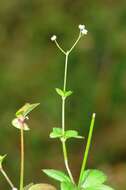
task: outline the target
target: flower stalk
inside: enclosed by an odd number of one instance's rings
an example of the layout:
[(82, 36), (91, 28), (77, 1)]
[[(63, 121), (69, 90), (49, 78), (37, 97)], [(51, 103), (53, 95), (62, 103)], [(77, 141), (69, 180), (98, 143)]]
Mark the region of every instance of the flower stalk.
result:
[[(69, 176), (72, 182), (75, 183), (70, 169), (69, 167), (68, 158), (67, 150), (66, 145), (66, 140), (64, 139), (60, 141), (62, 142), (63, 153), (65, 166)], [(66, 98), (64, 97), (62, 97), (62, 132), (64, 136), (65, 130), (65, 102)], [(65, 93), (66, 89), (67, 75), (68, 57), (69, 53), (69, 52), (66, 53), (65, 61), (65, 65), (64, 78), (63, 90)]]
[[(51, 39), (55, 43), (58, 48), (65, 56), (65, 63), (64, 74), (63, 87), (63, 91), (62, 91), (64, 95), (67, 91), (66, 90), (67, 78), (68, 62), (69, 55), (75, 47), (79, 41), (81, 37), (85, 34), (87, 34), (87, 30), (86, 30), (84, 25), (79, 25), (79, 29), (80, 29), (79, 35), (77, 39), (73, 45), (68, 51), (64, 51), (57, 41), (57, 36), (55, 35), (52, 36)], [(63, 153), (65, 166), (69, 176), (73, 184), (75, 184), (73, 176), (69, 166), (68, 159), (68, 157), (66, 145), (66, 140), (65, 138), (61, 138)], [(62, 98), (62, 134), (64, 137), (65, 133), (65, 108), (66, 104), (65, 99), (66, 101), (66, 96), (62, 95), (61, 94)]]

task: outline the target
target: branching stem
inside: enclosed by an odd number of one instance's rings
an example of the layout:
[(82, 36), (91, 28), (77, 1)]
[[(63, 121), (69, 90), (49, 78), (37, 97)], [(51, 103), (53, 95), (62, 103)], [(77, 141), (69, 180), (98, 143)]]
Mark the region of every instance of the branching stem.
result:
[(55, 42), (55, 43), (58, 48), (62, 53), (66, 55), (66, 53), (61, 47), (57, 41), (56, 39)]
[(82, 35), (80, 31), (78, 38), (77, 39), (69, 51), (69, 53), (72, 51), (79, 41)]
[[(81, 32), (80, 32), (78, 37), (74, 44), (73, 45), (68, 51), (64, 51), (61, 47), (57, 41), (56, 39), (55, 42), (56, 45), (59, 49), (65, 56), (65, 62), (64, 77), (63, 90), (65, 93), (66, 89), (67, 77), (68, 63), (68, 59), (69, 55), (76, 45), (80, 39), (81, 37)], [(62, 146), (64, 159), (65, 166), (67, 170), (69, 176), (72, 182), (73, 183), (75, 184), (71, 171), (69, 167), (68, 158), (66, 145), (66, 141), (67, 140), (63, 139), (60, 141), (62, 142)], [(62, 132), (64, 136), (65, 130), (65, 103), (66, 97), (62, 97)]]

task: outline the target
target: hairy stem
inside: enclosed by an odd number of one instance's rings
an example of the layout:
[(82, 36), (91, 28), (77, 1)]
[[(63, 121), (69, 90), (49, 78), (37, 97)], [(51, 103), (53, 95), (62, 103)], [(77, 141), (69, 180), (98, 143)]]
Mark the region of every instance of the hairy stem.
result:
[(78, 185), (80, 185), (81, 180), (83, 172), (84, 172), (86, 165), (88, 156), (91, 143), (91, 142), (93, 131), (95, 119), (96, 114), (94, 113), (93, 113), (91, 122), (89, 132), (86, 146), (85, 150), (84, 157), (82, 164), (81, 171), (80, 173)]
[(1, 166), (0, 170), (3, 175), (8, 183), (13, 190), (14, 188), (14, 186), (10, 179), (2, 167)]
[(24, 176), (24, 136), (23, 125), (22, 123), (21, 132), (21, 160), (20, 173), (20, 190), (23, 190)]

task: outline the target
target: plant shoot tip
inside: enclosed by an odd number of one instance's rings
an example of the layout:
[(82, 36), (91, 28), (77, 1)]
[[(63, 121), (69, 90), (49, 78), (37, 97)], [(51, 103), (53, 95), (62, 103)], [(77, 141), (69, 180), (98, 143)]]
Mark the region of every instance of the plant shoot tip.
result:
[(93, 113), (92, 117), (95, 118), (96, 117), (96, 113)]

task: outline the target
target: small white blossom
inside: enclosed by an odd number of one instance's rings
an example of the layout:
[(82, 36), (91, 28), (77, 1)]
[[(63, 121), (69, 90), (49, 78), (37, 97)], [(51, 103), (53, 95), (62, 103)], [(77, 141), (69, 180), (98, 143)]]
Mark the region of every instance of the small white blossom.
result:
[(89, 31), (85, 29), (85, 25), (81, 25), (81, 24), (78, 26), (82, 35), (86, 35), (88, 32)]
[(18, 190), (18, 189), (14, 187), (12, 190)]
[(80, 32), (84, 35), (86, 35), (88, 32), (88, 30), (84, 29)]
[(81, 25), (81, 24), (78, 26), (80, 30), (81, 30), (85, 29), (85, 25)]
[(57, 37), (58, 36), (54, 35), (51, 37), (51, 41), (55, 41)]

